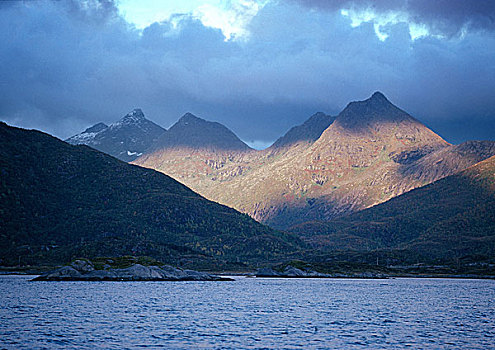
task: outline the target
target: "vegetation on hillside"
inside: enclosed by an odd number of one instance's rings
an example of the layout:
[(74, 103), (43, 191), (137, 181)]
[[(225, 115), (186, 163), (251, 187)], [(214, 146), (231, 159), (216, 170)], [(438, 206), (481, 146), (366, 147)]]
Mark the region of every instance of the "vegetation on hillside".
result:
[(484, 262), (495, 262), (495, 156), (484, 161), (458, 174), (450, 176), (422, 188), (416, 189), (379, 205), (331, 222), (310, 222), (292, 227), (291, 231), (297, 234), (314, 247), (327, 252), (348, 250), (386, 253), (381, 259), (388, 259), (393, 263), (416, 263), (421, 262), (454, 264)]
[(73, 146), (41, 132), (18, 129), (0, 123), (0, 258), (3, 265), (51, 263), (63, 263), (79, 257), (146, 255), (174, 265), (199, 268), (241, 268), (246, 265), (277, 258), (298, 248), (299, 240), (258, 223), (246, 215), (227, 207), (207, 200), (171, 178), (155, 171), (128, 164), (86, 146)]

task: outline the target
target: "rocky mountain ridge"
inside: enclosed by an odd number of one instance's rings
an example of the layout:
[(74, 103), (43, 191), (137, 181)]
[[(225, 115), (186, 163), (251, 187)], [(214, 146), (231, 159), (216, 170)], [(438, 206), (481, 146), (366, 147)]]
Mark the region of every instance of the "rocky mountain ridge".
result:
[[(448, 143), (405, 112), (390, 103), (383, 94), (377, 92), (365, 101), (352, 102), (335, 118), (319, 114), (312, 117), (302, 126), (294, 128), (265, 151), (233, 152), (222, 153), (163, 151), (145, 155), (136, 160), (136, 164), (162, 171), (168, 174), (209, 198), (247, 213), (258, 220), (282, 229), (296, 223), (317, 219), (327, 220), (380, 203), (409, 190), (424, 185), (421, 179), (409, 178), (402, 174), (403, 167), (441, 149), (451, 147)], [(300, 138), (301, 130), (314, 130), (308, 139)], [(289, 142), (295, 139), (304, 140), (303, 142)]]
[(302, 124), (292, 128), (284, 135), (275, 141), (268, 149), (276, 150), (285, 147), (289, 147), (301, 142), (311, 143), (315, 141), (321, 136), (322, 132), (330, 126), (336, 118), (318, 111)]
[(84, 144), (111, 155), (123, 161), (129, 162), (134, 160), (140, 156), (156, 142), (159, 136), (163, 134), (166, 130), (154, 123), (146, 119), (141, 109), (135, 109), (116, 122), (109, 125), (102, 123), (98, 123), (79, 134), (73, 136), (65, 141), (74, 145)]
[(260, 151), (251, 149), (229, 130), (220, 124), (206, 121), (191, 114), (186, 114), (133, 163), (160, 171), (174, 178), (209, 199), (229, 206), (248, 214), (257, 220), (281, 229), (309, 220), (329, 220), (379, 204), (401, 194), (462, 170), (495, 154), (495, 141), (473, 141), (458, 145), (451, 145), (406, 112), (395, 106), (381, 92), (375, 92), (369, 99), (349, 103), (336, 118), (318, 112), (300, 126), (294, 127), (267, 149)]

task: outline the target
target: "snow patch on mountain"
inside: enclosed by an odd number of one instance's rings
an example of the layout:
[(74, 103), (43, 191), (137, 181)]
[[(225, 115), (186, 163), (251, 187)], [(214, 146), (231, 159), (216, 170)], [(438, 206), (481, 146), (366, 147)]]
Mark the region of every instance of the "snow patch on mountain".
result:
[(127, 155), (130, 156), (136, 156), (138, 157), (142, 155), (144, 153), (132, 152), (128, 150), (127, 151)]

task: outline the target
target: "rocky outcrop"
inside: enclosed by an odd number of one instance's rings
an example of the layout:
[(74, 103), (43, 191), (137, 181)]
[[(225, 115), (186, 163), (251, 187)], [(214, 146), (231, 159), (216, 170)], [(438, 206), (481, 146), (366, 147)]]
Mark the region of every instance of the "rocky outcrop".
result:
[(308, 269), (303, 270), (290, 265), (287, 265), (282, 271), (277, 271), (271, 268), (262, 268), (258, 270), (255, 274), (256, 277), (267, 277), (290, 278), (387, 278), (387, 276), (381, 273), (371, 272), (359, 272), (337, 273), (333, 273), (327, 274)]
[(96, 270), (90, 262), (85, 260), (76, 260), (71, 265), (62, 267), (58, 269), (36, 277), (33, 281), (227, 281), (231, 279), (216, 276), (201, 272), (190, 270), (184, 270), (165, 265), (163, 266), (144, 266), (139, 264), (135, 264), (126, 268), (110, 268), (102, 270)]

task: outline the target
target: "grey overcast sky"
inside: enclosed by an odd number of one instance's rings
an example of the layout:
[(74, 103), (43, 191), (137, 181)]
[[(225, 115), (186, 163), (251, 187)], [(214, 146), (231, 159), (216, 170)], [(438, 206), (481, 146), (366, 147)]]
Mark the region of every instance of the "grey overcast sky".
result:
[(293, 126), (301, 123), (318, 110), (335, 115), (351, 101), (365, 99), (377, 90), (452, 143), (473, 139), (495, 139), (495, 0), (433, 0), (193, 0), (171, 1), (143, 0), (70, 0), (58, 1), (32, 0), (28, 1), (0, 1), (0, 119), (12, 125), (40, 129), (61, 138), (66, 138), (100, 121), (112, 123), (134, 108), (142, 108), (148, 118), (167, 128), (186, 112), (225, 124), (246, 142), (259, 148), (269, 144)]

